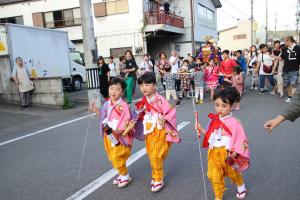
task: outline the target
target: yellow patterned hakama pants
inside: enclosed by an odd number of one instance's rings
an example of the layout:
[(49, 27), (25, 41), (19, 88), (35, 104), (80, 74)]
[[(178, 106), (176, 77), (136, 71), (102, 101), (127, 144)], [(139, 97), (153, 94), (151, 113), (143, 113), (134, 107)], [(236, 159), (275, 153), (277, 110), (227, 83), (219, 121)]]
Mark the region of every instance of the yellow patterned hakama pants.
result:
[(111, 146), (111, 142), (108, 136), (104, 135), (104, 145), (108, 158), (111, 162), (114, 169), (116, 169), (119, 173), (119, 175), (126, 175), (128, 172), (127, 165), (126, 167), (126, 162), (129, 157), (131, 153), (131, 147), (127, 147), (123, 145), (119, 144), (118, 146), (113, 147)]
[(233, 169), (228, 165), (225, 162), (226, 159), (228, 155), (228, 151), (225, 147), (222, 147), (218, 148), (208, 149), (208, 170), (207, 175), (210, 181), (211, 181), (212, 187), (214, 191), (215, 197), (217, 199), (222, 199), (225, 189), (226, 191), (225, 182), (225, 177), (231, 178), (229, 179), (238, 186), (240, 186), (244, 184), (244, 180), (243, 179), (242, 174), (241, 174)]
[[(145, 138), (146, 149), (149, 160), (151, 165), (152, 171), (152, 179), (156, 182), (160, 182), (163, 180), (164, 174), (164, 168), (163, 170), (164, 161), (168, 154), (171, 144), (171, 143), (166, 141), (166, 135), (165, 129), (161, 129), (161, 130), (155, 128), (153, 132), (146, 135)], [(151, 126), (151, 124), (147, 124), (147, 125)]]

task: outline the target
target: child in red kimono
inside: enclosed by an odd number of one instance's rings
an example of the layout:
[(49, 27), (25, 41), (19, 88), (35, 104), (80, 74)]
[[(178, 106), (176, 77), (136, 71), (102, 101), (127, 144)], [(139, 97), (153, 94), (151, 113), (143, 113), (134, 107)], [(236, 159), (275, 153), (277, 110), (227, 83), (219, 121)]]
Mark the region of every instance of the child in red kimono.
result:
[(215, 200), (222, 200), (225, 189), (226, 191), (225, 182), (225, 177), (230, 178), (233, 183), (237, 185), (237, 189), (236, 198), (240, 199), (244, 199), (246, 195), (246, 189), (243, 177), (241, 173), (250, 167), (250, 157), (247, 137), (240, 121), (232, 116), (231, 110), (234, 103), (239, 100), (240, 95), (235, 88), (228, 87), (217, 92), (214, 97), (215, 107), (217, 114), (208, 114), (211, 120), (207, 129), (203, 128), (200, 124), (196, 124), (196, 129), (200, 132), (205, 133), (203, 143), (203, 147), (208, 149), (208, 170), (207, 174), (209, 179), (211, 182), (215, 197)]
[(163, 188), (164, 184), (163, 180), (164, 176), (164, 169), (163, 165), (164, 161), (167, 156), (172, 143), (180, 143), (180, 137), (178, 132), (176, 129), (176, 109), (169, 105), (168, 101), (163, 97), (157, 93), (156, 88), (157, 88), (155, 74), (151, 72), (147, 72), (139, 78), (138, 82), (140, 89), (144, 96), (136, 105), (137, 110), (139, 114), (138, 121), (143, 123), (143, 133), (145, 136), (145, 142), (147, 154), (150, 161), (151, 166), (152, 170), (151, 191), (154, 192), (158, 192)]

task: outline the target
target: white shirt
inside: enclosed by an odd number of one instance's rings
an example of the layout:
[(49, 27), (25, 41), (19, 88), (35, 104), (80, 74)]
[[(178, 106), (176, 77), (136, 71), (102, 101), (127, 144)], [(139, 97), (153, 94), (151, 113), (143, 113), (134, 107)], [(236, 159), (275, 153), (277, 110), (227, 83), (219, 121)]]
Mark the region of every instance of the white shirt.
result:
[(172, 64), (176, 59), (176, 57), (172, 56), (170, 58), (170, 62), (172, 69), (171, 68), (171, 73), (177, 73), (177, 72), (179, 69), (178, 59), (173, 66), (173, 64)]
[(108, 65), (110, 69), (110, 73), (109, 71), (111, 77), (114, 77), (118, 75), (117, 72), (116, 63), (109, 63)]
[(257, 58), (256, 54), (252, 55), (252, 58), (250, 54), (249, 53), (249, 66), (251, 66), (252, 67), (254, 62), (256, 62)]
[[(265, 53), (265, 55), (264, 53), (262, 57), (262, 54), (259, 54), (257, 60), (258, 61), (262, 64), (260, 64), (260, 69), (259, 74), (262, 75), (272, 75), (272, 73), (265, 73), (263, 70), (263, 64), (268, 65), (266, 66), (271, 66), (273, 63), (273, 58), (267, 53)], [(263, 59), (263, 63), (262, 61)]]
[(148, 63), (144, 61), (140, 63), (139, 68), (141, 70), (149, 72), (152, 72), (153, 68), (154, 67), (152, 61), (151, 63), (150, 59)]
[[(214, 131), (211, 135), (208, 141), (209, 143), (209, 148), (213, 148), (216, 147), (216, 148), (220, 147), (224, 147), (224, 145), (227, 150), (230, 150), (231, 144), (231, 138), (228, 136), (222, 136), (222, 133), (223, 129), (221, 128), (219, 129)], [(232, 113), (229, 114), (229, 115), (222, 117), (220, 117), (220, 120), (224, 122), (223, 120), (227, 118), (232, 116)]]

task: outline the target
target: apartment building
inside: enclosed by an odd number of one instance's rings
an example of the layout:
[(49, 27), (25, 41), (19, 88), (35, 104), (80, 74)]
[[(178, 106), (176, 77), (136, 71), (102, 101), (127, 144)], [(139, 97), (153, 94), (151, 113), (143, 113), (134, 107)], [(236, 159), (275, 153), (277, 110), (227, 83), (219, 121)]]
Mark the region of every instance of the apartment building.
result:
[[(192, 33), (194, 37), (196, 49), (198, 49), (199, 45), (209, 39), (217, 40), (217, 9), (222, 6), (219, 0), (92, 0), (92, 11), (96, 41), (99, 55), (106, 57), (111, 55), (115, 57), (121, 55), (128, 49), (132, 50), (133, 54), (137, 56), (149, 53), (155, 57), (163, 50), (168, 56), (171, 50), (176, 49), (183, 56), (192, 52)], [(78, 50), (83, 51), (83, 43), (80, 11), (79, 4), (79, 0), (4, 0), (0, 2), (0, 23), (14, 23), (47, 28), (53, 28), (67, 31), (70, 39), (75, 45)], [(194, 26), (192, 30), (192, 19), (194, 19)]]

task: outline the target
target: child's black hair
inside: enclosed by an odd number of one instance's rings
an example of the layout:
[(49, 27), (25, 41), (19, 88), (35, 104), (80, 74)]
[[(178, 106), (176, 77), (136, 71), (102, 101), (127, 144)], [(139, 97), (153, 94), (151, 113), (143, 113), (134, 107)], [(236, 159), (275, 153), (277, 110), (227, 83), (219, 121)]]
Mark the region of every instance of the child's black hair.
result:
[(189, 60), (185, 59), (184, 61), (183, 59), (183, 63), (185, 63), (189, 64)]
[(121, 61), (125, 60), (125, 56), (120, 56), (119, 59), (119, 61)]
[(228, 56), (230, 52), (229, 51), (229, 50), (226, 50), (222, 51), (222, 54), (227, 54)]
[(238, 66), (234, 68), (234, 72), (237, 72), (235, 73), (239, 74), (243, 71), (242, 70), (240, 66)]
[(216, 92), (213, 99), (214, 99), (214, 101), (219, 98), (225, 103), (232, 105), (235, 103), (240, 101), (240, 95), (236, 88), (230, 87), (226, 87), (226, 88), (219, 90)]
[(259, 49), (262, 49), (266, 47), (268, 48), (269, 47), (265, 44), (260, 44), (259, 47)]
[(236, 53), (239, 53), (241, 55), (244, 53), (240, 50), (237, 50)]
[(138, 84), (140, 85), (144, 83), (147, 84), (156, 84), (156, 80), (155, 73), (151, 72), (147, 72), (143, 74), (138, 80)]
[(118, 77), (114, 77), (116, 78), (112, 78), (109, 82), (109, 86), (120, 84), (122, 89), (122, 91), (124, 91), (126, 87), (126, 84), (124, 80)]
[(171, 67), (165, 67), (165, 69), (163, 69), (167, 72), (170, 72), (171, 71)]

